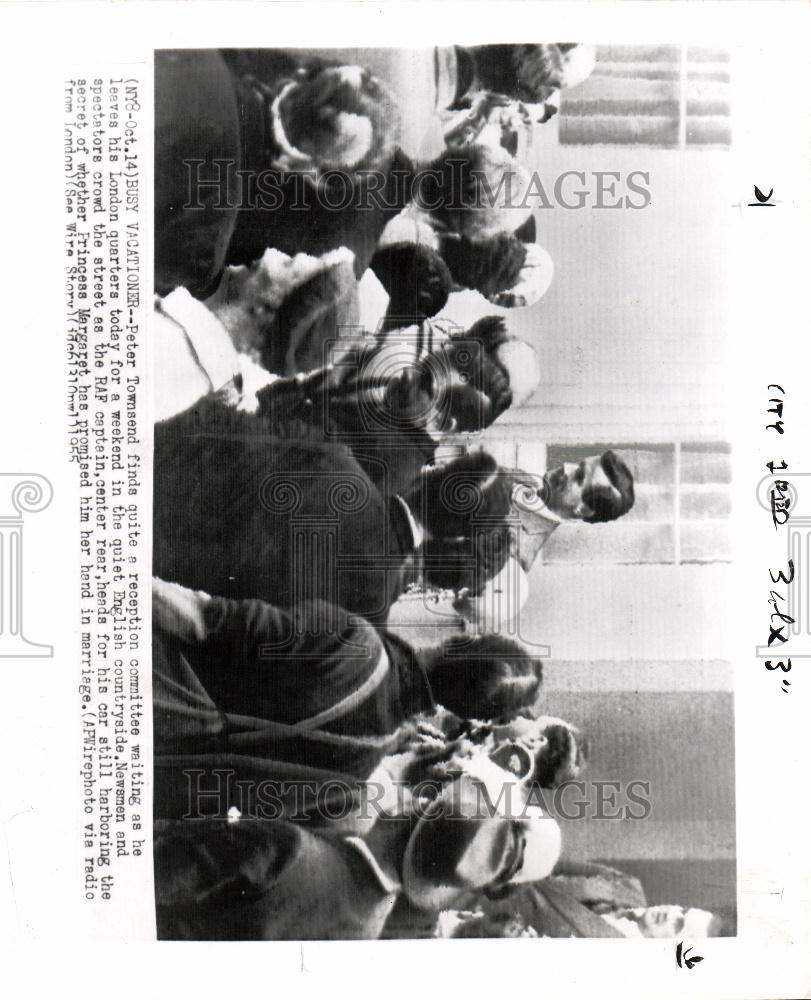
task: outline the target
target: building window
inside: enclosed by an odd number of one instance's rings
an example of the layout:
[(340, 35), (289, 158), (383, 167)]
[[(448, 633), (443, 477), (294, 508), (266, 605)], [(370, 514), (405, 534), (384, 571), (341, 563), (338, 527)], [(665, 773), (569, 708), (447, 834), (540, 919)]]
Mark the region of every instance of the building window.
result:
[[(628, 564), (695, 564), (731, 561), (731, 449), (727, 443), (676, 443), (612, 446), (634, 472), (636, 501), (631, 511), (619, 520), (608, 525), (566, 524), (553, 534), (540, 556), (546, 564), (605, 562)], [(546, 451), (546, 467), (550, 469), (564, 462), (603, 452), (607, 446), (600, 442), (576, 447), (548, 445)]]
[(446, 462), (473, 449), (485, 448), (503, 468), (515, 468), (537, 475), (568, 462), (599, 454), (610, 448), (626, 462), (635, 477), (635, 505), (622, 519), (606, 524), (565, 523), (553, 533), (538, 555), (538, 562), (554, 565), (594, 563), (631, 564), (702, 564), (732, 561), (731, 518), (732, 457), (730, 444), (723, 442), (608, 443), (560, 444), (514, 438), (492, 433), (483, 438), (476, 435), (460, 435), (445, 442), (436, 454), (439, 461)]
[(675, 45), (598, 45), (596, 66), (591, 76), (581, 84), (562, 93), (559, 121), (559, 142), (564, 145), (640, 145), (674, 149), (705, 148), (729, 149), (731, 142), (729, 52), (715, 48)]

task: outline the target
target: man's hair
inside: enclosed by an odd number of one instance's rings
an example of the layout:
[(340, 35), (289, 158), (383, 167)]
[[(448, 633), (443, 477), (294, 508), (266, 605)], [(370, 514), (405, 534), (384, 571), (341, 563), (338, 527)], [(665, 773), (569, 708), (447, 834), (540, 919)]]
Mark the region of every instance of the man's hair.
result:
[(422, 520), (435, 538), (456, 538), (469, 536), (474, 519), (490, 522), (506, 518), (510, 511), (511, 482), (507, 476), (501, 475), (498, 464), (490, 454), (480, 451), (458, 457), (446, 465), (432, 467), (423, 473), (409, 500), (422, 514)]
[(535, 216), (533, 215), (528, 218), (525, 222), (514, 231), (514, 236), (524, 243), (535, 243), (537, 235), (537, 228)]
[(437, 588), (458, 591), (466, 589), (474, 596), (481, 594), (487, 585), (505, 566), (511, 554), (511, 538), (509, 525), (505, 522), (496, 526), (478, 529), (474, 528), (472, 535), (459, 540), (445, 538), (427, 540), (423, 545), (423, 572), (427, 583)]
[(470, 355), (470, 349), (473, 345), (480, 358), (474, 371), (467, 371), (467, 383), (483, 394), (487, 419), (477, 426), (463, 429), (479, 430), (491, 423), (513, 404), (521, 405), (537, 388), (540, 375), (537, 354), (530, 344), (509, 333), (503, 316), (488, 316), (478, 320), (461, 338), (455, 338), (461, 346), (460, 356)]
[(478, 86), (529, 103), (544, 103), (552, 93), (564, 86), (571, 85), (567, 68), (571, 60), (571, 52), (581, 47), (576, 43), (547, 43), (534, 45), (518, 44), (474, 46), (469, 50), (475, 65)]
[(442, 254), (455, 281), (461, 286), (478, 291), (487, 298), (514, 287), (517, 283), (527, 255), (526, 244), (514, 235), (502, 233), (485, 240), (473, 240), (463, 237), (459, 239), (447, 238), (442, 241)]
[(550, 92), (559, 86), (560, 65), (561, 55), (556, 44), (524, 45), (505, 44), (474, 46), (470, 50), (475, 66), (477, 80), (480, 87), (520, 100), (533, 103), (543, 102)]
[(387, 329), (419, 323), (436, 315), (446, 304), (453, 285), (453, 280), (448, 265), (436, 251), (424, 244), (399, 243), (380, 249), (375, 253), (370, 266), (390, 297), (390, 301), (385, 323)]
[(530, 713), (540, 693), (542, 682), (542, 662), (531, 656), (515, 641), (499, 635), (490, 635), (472, 638), (465, 635), (456, 635), (445, 641), (429, 675), (429, 680), (435, 700), (446, 709), (463, 719), (510, 721), (518, 715)]
[(446, 465), (426, 470), (415, 487), (409, 502), (414, 509), (422, 511), (422, 520), (431, 535), (423, 545), (423, 572), (428, 583), (436, 587), (458, 591), (466, 587), (472, 594), (479, 594), (489, 581), (501, 571), (510, 556), (510, 534), (508, 520), (511, 514), (512, 479), (502, 471), (492, 456), (482, 451), (463, 456)]
[(548, 742), (536, 753), (532, 780), (544, 788), (554, 788), (569, 780), (576, 778), (585, 765), (589, 750), (588, 741), (582, 738), (576, 729), (563, 721), (559, 720), (546, 728), (543, 732)]
[(458, 431), (479, 431), (488, 426), (510, 406), (513, 398), (509, 372), (497, 353), (497, 348), (511, 339), (502, 318), (493, 316), (480, 319), (464, 335), (454, 337), (445, 345), (444, 352), (449, 362), (462, 378), (465, 384), (455, 386), (447, 396), (448, 414), (456, 419)]
[(601, 457), (601, 465), (610, 482), (620, 494), (619, 500), (608, 487), (600, 486), (587, 487), (583, 492), (583, 501), (592, 509), (593, 515), (583, 519), (590, 523), (596, 523), (612, 521), (622, 516), (630, 510), (635, 500), (633, 475), (625, 462), (609, 449)]
[(532, 214), (526, 196), (530, 180), (529, 172), (503, 149), (475, 144), (449, 147), (431, 163), (426, 173), (426, 179), (434, 181), (420, 191), (421, 200), (435, 223), (449, 232), (471, 239), (486, 239), (501, 232), (512, 232)]

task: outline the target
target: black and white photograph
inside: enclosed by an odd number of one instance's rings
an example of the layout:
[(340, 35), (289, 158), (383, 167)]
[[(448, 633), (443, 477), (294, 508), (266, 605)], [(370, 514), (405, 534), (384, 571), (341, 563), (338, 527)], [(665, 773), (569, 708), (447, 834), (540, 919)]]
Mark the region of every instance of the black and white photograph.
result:
[(730, 527), (732, 453), (725, 393), (728, 233), (731, 67), (728, 50), (708, 45), (541, 43), (413, 48), (158, 50), (155, 55), (155, 201), (153, 648), (155, 901), (158, 937), (173, 940), (579, 937), (696, 939), (737, 934), (733, 669), (715, 608), (735, 566)]
[(801, 0), (2, 0), (0, 14), (5, 349), (0, 367), (0, 668), (3, 678), (0, 919), (6, 993), (12, 997), (113, 996), (116, 1000), (400, 994), (685, 1000), (783, 1000), (811, 995), (808, 712), (811, 645), (811, 395), (806, 390), (811, 312), (811, 5)]

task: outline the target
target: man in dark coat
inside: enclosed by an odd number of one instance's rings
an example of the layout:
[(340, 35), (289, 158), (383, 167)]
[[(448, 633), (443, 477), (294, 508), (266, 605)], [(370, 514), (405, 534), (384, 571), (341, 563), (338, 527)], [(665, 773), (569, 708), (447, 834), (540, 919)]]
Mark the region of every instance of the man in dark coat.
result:
[[(476, 492), (493, 470), (478, 458), (456, 460), (434, 474), (432, 482), (440, 491), (440, 502), (423, 505), (423, 492), (414, 484), (406, 497), (396, 492), (391, 479), (403, 470), (374, 453), (356, 456), (350, 446), (326, 434), (317, 421), (293, 420), (270, 422), (265, 415), (237, 412), (208, 397), (190, 409), (155, 427), (154, 526), (153, 566), (155, 575), (207, 592), (234, 598), (259, 598), (284, 607), (309, 599), (321, 599), (378, 623), (386, 622), (390, 607), (403, 592), (424, 533), (436, 533), (440, 541), (433, 546), (435, 561), (441, 561), (446, 508), (465, 487)], [(468, 520), (482, 509), (465, 507), (454, 511), (454, 535), (460, 534)], [(422, 459), (419, 451), (404, 448), (419, 482)], [(455, 488), (445, 499), (439, 489), (446, 476)]]
[[(403, 846), (373, 853), (361, 838), (329, 836), (290, 821), (241, 821), (205, 820), (161, 820), (155, 823), (154, 855), (157, 937), (163, 940), (230, 940), (377, 939), (402, 890), (395, 869), (388, 859), (402, 854)], [(407, 841), (408, 825), (386, 823), (386, 832)]]
[[(215, 50), (158, 50), (155, 61), (156, 128), (155, 135), (155, 289), (163, 295), (182, 285), (199, 298), (214, 291), (224, 264), (252, 264), (271, 246), (289, 253), (306, 252), (316, 255), (344, 245), (354, 253), (357, 276), (365, 272), (387, 220), (401, 210), (409, 198), (403, 177), (411, 174), (413, 164), (396, 150), (397, 105), (380, 82), (359, 67), (336, 66), (323, 59), (305, 61), (280, 49), (263, 50), (260, 63), (245, 62), (250, 53), (219, 52)], [(367, 152), (358, 158), (352, 147), (356, 128)], [(351, 187), (349, 204), (341, 211), (334, 207), (345, 199), (344, 178)], [(342, 174), (336, 192), (329, 170)]]
[(262, 601), (234, 601), (213, 597), (156, 579), (153, 583), (153, 681), (155, 768), (154, 816), (171, 817), (227, 816), (231, 807), (244, 814), (270, 818), (323, 812), (325, 795), (345, 815), (356, 805), (359, 783), (367, 780), (386, 754), (401, 748), (404, 724), (419, 714), (433, 711), (434, 703), (425, 673), (411, 646), (391, 634), (380, 633), (362, 619), (323, 601), (306, 601), (287, 611)]
[(508, 814), (478, 811), (476, 785), (463, 775), (444, 789), (421, 818), (416, 812), (383, 813), (363, 836), (279, 820), (263, 821), (236, 817), (232, 820), (158, 821), (155, 825), (156, 918), (159, 938), (197, 940), (373, 939), (379, 937), (399, 899), (414, 913), (443, 908), (479, 889), (542, 879), (549, 874), (560, 852), (560, 831), (555, 821), (538, 810), (514, 819)]
[[(538, 696), (542, 665), (502, 639), (497, 649), (473, 641), (460, 661), (454, 649), (417, 653), (402, 640), (323, 602), (307, 602), (288, 612), (259, 601), (227, 601), (154, 579), (153, 587), (156, 916), (159, 937), (194, 939), (377, 938), (402, 891), (426, 892), (424, 849), (408, 864), (407, 846), (419, 829), (408, 790), (395, 791), (397, 761), (416, 730), (407, 723), (435, 708), (428, 677), (434, 676), (450, 710), (468, 715), (485, 714), (491, 704), (508, 713), (527, 711)], [(483, 821), (443, 826), (443, 870), (460, 887), (439, 889), (454, 898), (467, 887), (513, 876), (529, 864), (522, 849), (522, 821), (488, 816)], [(556, 833), (532, 822), (546, 870), (554, 862)], [(453, 677), (461, 670), (470, 681), (464, 688)], [(493, 847), (473, 850), (481, 838)]]
[(191, 409), (155, 426), (154, 524), (154, 573), (162, 578), (226, 597), (264, 599), (280, 606), (291, 606), (305, 599), (320, 599), (377, 621), (384, 621), (391, 605), (405, 588), (405, 574), (419, 542), (413, 518), (402, 500), (377, 488), (346, 445), (325, 439), (318, 428), (296, 423), (270, 427), (260, 416), (229, 410), (215, 400), (205, 399)]
[(261, 797), (262, 786), (274, 795), (272, 818), (310, 816), (316, 823), (326, 794), (343, 805), (354, 805), (359, 783), (367, 781), (385, 755), (402, 749), (415, 730), (407, 724), (435, 710), (432, 683), (446, 710), (462, 717), (529, 712), (537, 700), (541, 683), (542, 665), (511, 640), (471, 640), (462, 647), (454, 643), (417, 651), (401, 638), (323, 601), (308, 601), (286, 610), (258, 600), (228, 601), (155, 579), (153, 583), (153, 679), (156, 817), (226, 815), (233, 806), (242, 814), (268, 818), (269, 800)]
[[(462, 531), (449, 519), (444, 534), (428, 539), (422, 556), (435, 566), (434, 578), (437, 585), (457, 591), (454, 607), (462, 616), (487, 631), (497, 631), (517, 616), (528, 595), (528, 574), (538, 554), (554, 531), (565, 521), (610, 522), (628, 513), (635, 501), (633, 474), (621, 457), (611, 450), (570, 463), (565, 463), (541, 476), (498, 467), (484, 452), (480, 461), (491, 465), (491, 477), (485, 481), (482, 498), (470, 521), (469, 530)], [(424, 506), (434, 506), (434, 498), (464, 486), (464, 482), (440, 481), (430, 469), (421, 480)]]

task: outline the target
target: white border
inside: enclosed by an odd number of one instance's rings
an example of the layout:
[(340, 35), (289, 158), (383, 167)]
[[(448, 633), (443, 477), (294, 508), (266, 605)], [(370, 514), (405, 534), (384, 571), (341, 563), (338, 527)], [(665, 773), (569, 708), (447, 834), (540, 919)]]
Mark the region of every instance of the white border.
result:
[[(30, 634), (54, 643), (58, 655), (44, 666), (5, 664), (3, 828), (19, 868), (2, 897), (3, 938), (13, 959), (8, 994), (48, 996), (77, 991), (127, 997), (210, 996), (247, 991), (276, 996), (287, 989), (363, 994), (475, 990), (475, 994), (515, 991), (538, 996), (800, 997), (811, 991), (806, 773), (809, 682), (797, 668), (790, 697), (775, 696), (752, 647), (762, 636), (770, 539), (763, 535), (762, 513), (750, 501), (764, 448), (761, 386), (775, 377), (791, 377), (791, 460), (801, 463), (811, 421), (801, 396), (808, 371), (808, 77), (809, 7), (800, 3), (408, 3), (308, 4), (232, 2), (224, 3), (3, 3), (0, 62), (4, 128), (3, 193), (4, 352), (2, 370), (5, 465), (46, 472), (55, 485), (55, 502), (45, 514), (53, 542), (26, 554), (42, 600), (29, 599)], [(76, 852), (70, 821), (75, 805), (75, 778), (59, 749), (75, 741), (75, 622), (67, 596), (76, 589), (71, 568), (59, 554), (59, 519), (68, 517), (73, 475), (65, 460), (61, 276), (60, 85), (65, 68), (120, 62), (148, 62), (153, 47), (366, 44), (408, 45), (520, 40), (528, 37), (599, 41), (691, 41), (741, 47), (736, 128), (738, 183), (729, 203), (748, 197), (752, 183), (774, 184), (785, 200), (772, 221), (745, 215), (735, 230), (736, 311), (730, 325), (738, 359), (728, 385), (736, 410), (736, 505), (741, 572), (738, 593), (718, 595), (720, 622), (725, 608), (737, 609), (731, 630), (736, 644), (740, 909), (739, 937), (701, 943), (704, 962), (689, 972), (676, 969), (671, 943), (648, 941), (387, 942), (347, 944), (106, 944), (101, 948), (75, 934), (82, 925), (72, 881)]]

